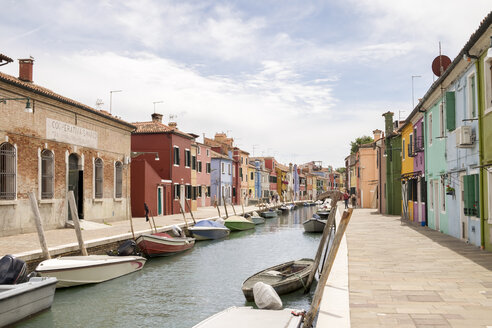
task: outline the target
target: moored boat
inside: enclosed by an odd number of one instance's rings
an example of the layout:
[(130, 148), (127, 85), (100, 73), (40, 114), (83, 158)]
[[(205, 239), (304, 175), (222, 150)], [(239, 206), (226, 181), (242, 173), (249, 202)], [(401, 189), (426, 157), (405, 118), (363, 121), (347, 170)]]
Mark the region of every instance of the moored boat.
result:
[(298, 260), (291, 261), (274, 266), (261, 271), (253, 275), (244, 281), (242, 288), (243, 293), (247, 300), (248, 301), (254, 301), (253, 290), (253, 286), (259, 281), (272, 286), (279, 295), (290, 293), (303, 287), (307, 280), (315, 260), (303, 258)]
[(33, 277), (28, 280), (30, 281), (17, 284), (0, 284), (0, 326), (9, 325), (24, 319), (51, 307), (53, 302), (57, 279), (53, 277)]
[(193, 227), (189, 227), (188, 230), (196, 240), (201, 240), (218, 239), (226, 237), (230, 234), (230, 230), (224, 225), (212, 220), (203, 220), (196, 223)]
[(319, 210), (315, 213), (321, 217), (319, 218), (326, 219), (327, 219), (330, 213), (330, 210)]
[(119, 256), (97, 255), (89, 255), (87, 256), (69, 256), (46, 260), (40, 263), (35, 270), (41, 277), (54, 277), (58, 279), (57, 287), (69, 287), (78, 285), (98, 283), (113, 279), (142, 269), (147, 259), (140, 256)]
[(135, 240), (139, 248), (146, 256), (150, 257), (165, 256), (169, 256), (189, 249), (193, 247), (195, 243), (195, 238), (183, 237), (174, 237), (164, 232), (159, 232), (161, 233), (145, 234), (140, 236)]
[(260, 215), (265, 218), (267, 219), (277, 217), (277, 212), (275, 210), (269, 209), (269, 210), (261, 212)]
[(249, 214), (246, 214), (245, 217), (250, 220), (256, 225), (260, 224), (264, 224), (265, 222), (265, 218), (262, 217), (255, 211), (248, 217)]
[(239, 231), (253, 229), (255, 225), (253, 222), (243, 217), (239, 216), (231, 216), (224, 221), (224, 225), (232, 231)]
[(313, 217), (303, 222), (303, 225), (305, 232), (323, 232), (324, 228), (325, 228), (326, 222), (325, 220), (322, 220), (318, 217), (313, 216)]
[(301, 327), (304, 311), (292, 309), (272, 310), (254, 309), (251, 307), (231, 307), (211, 316), (191, 328), (227, 328), (231, 327), (240, 328), (248, 328), (252, 327), (259, 328), (297, 328)]

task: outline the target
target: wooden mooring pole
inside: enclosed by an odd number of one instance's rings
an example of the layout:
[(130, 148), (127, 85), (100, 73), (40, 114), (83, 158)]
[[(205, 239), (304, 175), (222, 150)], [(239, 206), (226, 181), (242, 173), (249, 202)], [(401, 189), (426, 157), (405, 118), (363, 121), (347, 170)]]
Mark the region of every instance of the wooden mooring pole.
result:
[(222, 195), (223, 200), (224, 204), (225, 212), (226, 216), (226, 220), (228, 218), (228, 214), (226, 204), (226, 200), (224, 195)]
[(215, 200), (214, 202), (214, 206), (217, 208), (219, 219), (221, 216), (220, 211), (220, 207), (218, 203), (217, 204), (217, 200)]
[(189, 204), (187, 199), (185, 199), (185, 203), (189, 210), (193, 221), (195, 225), (196, 223), (196, 222), (194, 218), (194, 216), (192, 212), (192, 210), (190, 206), (190, 204)]
[(320, 261), (326, 241), (328, 237), (331, 232), (331, 227), (335, 222), (337, 207), (336, 205), (332, 207), (328, 218), (324, 228), (322, 237), (320, 241), (313, 266), (305, 286), (304, 293), (308, 293), (315, 276), (317, 270), (319, 266)]
[(186, 228), (188, 229), (188, 225), (186, 219), (184, 210), (181, 204), (181, 202), (179, 202), (181, 213), (182, 213)]
[(88, 256), (88, 253), (83, 240), (80, 224), (78, 214), (76, 203), (75, 202), (74, 193), (72, 190), (68, 192), (68, 197), (69, 205), (71, 212), (72, 220), (74, 224), (75, 230), (79, 245), (81, 251), (83, 256)]
[(311, 308), (304, 318), (303, 328), (310, 328), (319, 309), (320, 304), (322, 299), (323, 293), (325, 287), (338, 250), (343, 237), (352, 214), (353, 209), (351, 208), (343, 213), (340, 223), (338, 227), (332, 247), (330, 249), (327, 259), (326, 267), (322, 269), (322, 273), (317, 286), (312, 303), (311, 304)]
[(32, 210), (33, 210), (36, 226), (40, 243), (44, 258), (48, 259), (52, 258), (51, 257), (48, 250), (47, 243), (45, 237), (40, 214), (36, 198), (34, 192), (30, 191), (28, 194), (30, 201)]

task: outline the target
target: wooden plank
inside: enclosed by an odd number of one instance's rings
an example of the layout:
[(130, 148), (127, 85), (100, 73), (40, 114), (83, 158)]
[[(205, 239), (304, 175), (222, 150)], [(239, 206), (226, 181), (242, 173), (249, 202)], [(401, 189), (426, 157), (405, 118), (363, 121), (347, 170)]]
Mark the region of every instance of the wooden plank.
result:
[(32, 210), (33, 210), (35, 220), (38, 236), (43, 254), (44, 258), (48, 259), (52, 258), (51, 257), (48, 250), (47, 243), (45, 237), (40, 214), (37, 201), (34, 192), (30, 191), (28, 194), (30, 201)]
[(69, 194), (68, 195), (69, 207), (71, 211), (72, 220), (74, 224), (75, 230), (79, 245), (81, 251), (83, 256), (88, 256), (88, 253), (84, 243), (81, 230), (80, 225), (77, 208), (75, 201), (74, 194), (72, 190), (67, 193)]
[(312, 284), (322, 256), (324, 247), (327, 239), (331, 231), (331, 228), (335, 221), (337, 206), (335, 202), (335, 206), (331, 208), (330, 213), (324, 228), (322, 237), (319, 244), (312, 269), (305, 286), (304, 293), (308, 293)]
[(336, 233), (334, 241), (329, 253), (327, 260), (326, 267), (322, 269), (322, 273), (316, 289), (316, 291), (309, 311), (306, 315), (304, 321), (303, 328), (310, 328), (319, 309), (320, 304), (322, 299), (324, 289), (327, 281), (337, 253), (341, 242), (352, 214), (353, 209), (351, 208), (344, 212)]

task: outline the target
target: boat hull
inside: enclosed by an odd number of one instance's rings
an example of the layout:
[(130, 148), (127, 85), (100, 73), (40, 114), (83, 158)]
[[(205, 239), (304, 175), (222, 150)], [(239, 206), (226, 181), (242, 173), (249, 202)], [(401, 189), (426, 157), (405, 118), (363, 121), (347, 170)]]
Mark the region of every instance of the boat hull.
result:
[(219, 239), (227, 237), (230, 233), (230, 229), (216, 228), (207, 228), (199, 229), (199, 227), (193, 227), (188, 229), (192, 235), (196, 240), (210, 240)]
[(303, 225), (305, 232), (323, 232), (326, 222), (322, 220), (314, 219), (310, 219), (304, 222), (303, 221)]
[(328, 210), (323, 210), (321, 211), (317, 211), (316, 214), (318, 214), (321, 218), (326, 219), (328, 218), (330, 211)]
[(274, 211), (264, 211), (266, 212), (261, 212), (260, 215), (265, 218), (267, 219), (277, 217), (277, 213)]
[(255, 225), (253, 222), (245, 222), (231, 221), (229, 222), (225, 221), (224, 225), (232, 231), (240, 231), (253, 229)]
[(253, 216), (252, 215), (251, 220), (255, 225), (262, 224), (266, 223), (265, 222), (265, 218), (264, 218), (260, 216)]
[(297, 328), (301, 326), (303, 316), (298, 314), (303, 312), (302, 310), (288, 309), (288, 308), (280, 310), (270, 310), (254, 309), (250, 307), (232, 307), (213, 315), (194, 326), (191, 328), (227, 328), (231, 327), (240, 328), (248, 328), (252, 327), (257, 328)]
[(84, 256), (62, 257), (41, 262), (36, 269), (41, 277), (54, 277), (58, 279), (57, 288), (69, 287), (73, 286), (98, 283), (113, 279), (142, 269), (146, 261), (145, 258), (138, 256), (117, 256), (95, 255)]
[(136, 242), (140, 250), (148, 257), (169, 256), (185, 251), (193, 247), (195, 243), (195, 238), (174, 238), (164, 233), (158, 233), (150, 235), (146, 234), (142, 235), (137, 238)]
[(56, 285), (57, 281), (56, 278), (42, 278), (37, 277), (29, 279), (29, 282), (13, 285), (0, 285), (0, 326), (9, 325), (24, 319), (44, 310), (50, 308), (53, 302)]
[[(243, 293), (247, 301), (254, 302), (253, 288), (254, 284), (260, 281), (273, 287), (277, 294), (281, 295), (289, 293), (302, 288), (306, 283), (313, 266), (314, 260), (310, 259), (299, 259), (301, 260), (291, 261), (274, 266), (259, 272), (245, 280), (242, 287)], [(289, 270), (289, 268), (292, 268), (292, 273), (281, 273)]]

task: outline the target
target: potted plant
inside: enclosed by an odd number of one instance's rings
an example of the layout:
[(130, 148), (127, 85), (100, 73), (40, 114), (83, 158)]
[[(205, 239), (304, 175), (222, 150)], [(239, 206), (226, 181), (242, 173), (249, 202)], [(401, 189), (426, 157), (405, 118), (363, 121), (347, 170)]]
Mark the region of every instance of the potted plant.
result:
[(449, 185), (447, 185), (446, 188), (446, 194), (449, 195), (454, 195), (455, 193), (455, 189)]

